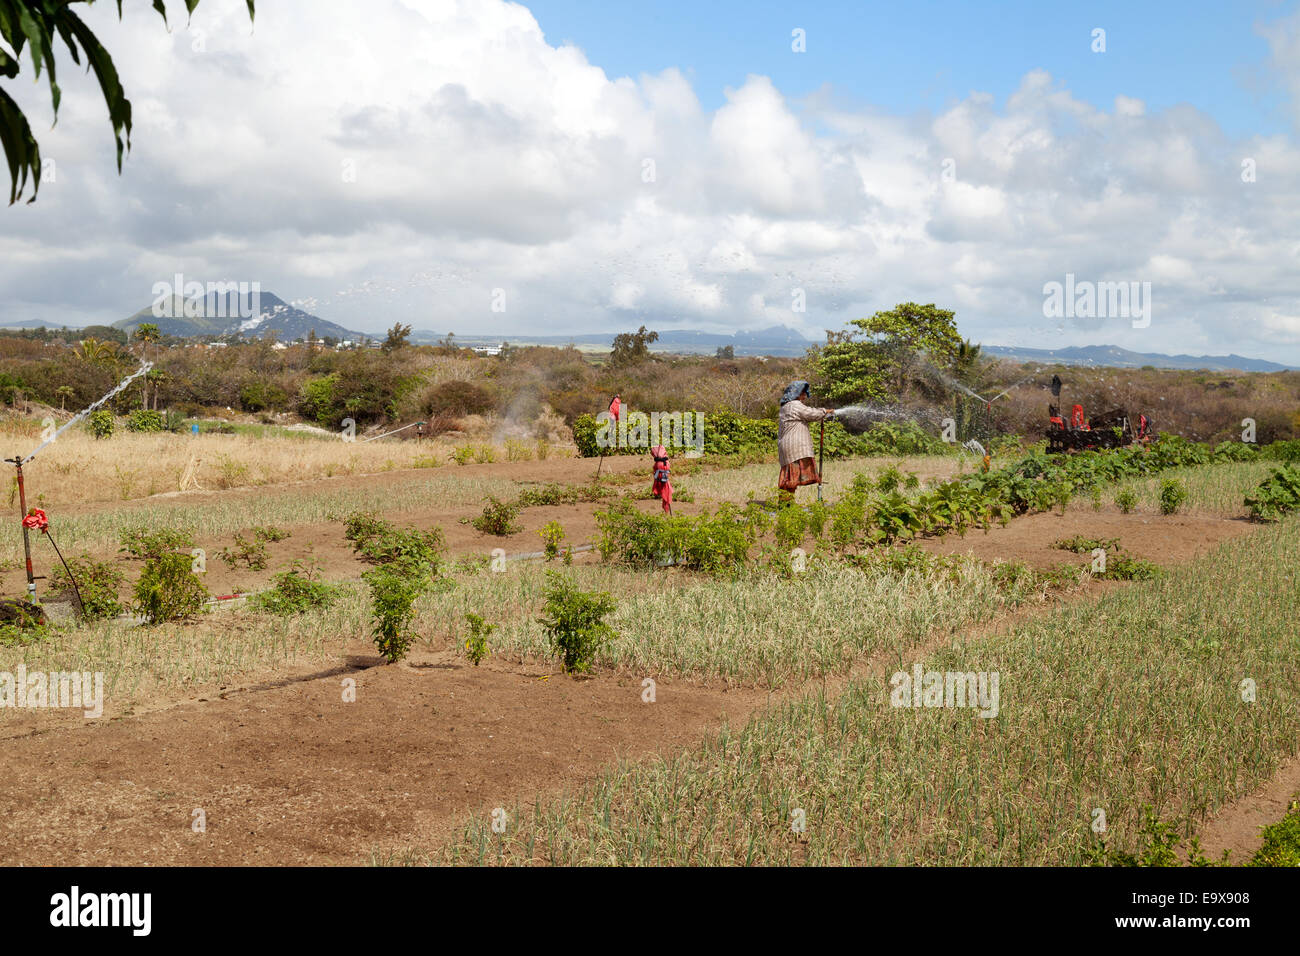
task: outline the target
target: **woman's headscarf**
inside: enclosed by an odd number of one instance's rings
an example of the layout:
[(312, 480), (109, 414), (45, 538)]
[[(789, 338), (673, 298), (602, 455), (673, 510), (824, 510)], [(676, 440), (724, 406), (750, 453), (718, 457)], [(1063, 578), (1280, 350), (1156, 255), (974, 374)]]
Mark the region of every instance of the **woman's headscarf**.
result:
[(784, 405), (792, 401), (799, 400), (805, 391), (810, 390), (810, 382), (800, 380), (793, 382), (786, 387), (782, 395), (780, 404)]

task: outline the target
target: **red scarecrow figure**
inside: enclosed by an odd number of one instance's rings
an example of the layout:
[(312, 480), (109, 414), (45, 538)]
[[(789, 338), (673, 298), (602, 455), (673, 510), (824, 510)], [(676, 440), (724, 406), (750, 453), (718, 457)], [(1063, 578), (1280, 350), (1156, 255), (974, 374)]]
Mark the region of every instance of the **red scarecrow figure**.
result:
[(670, 468), (667, 450), (663, 445), (657, 445), (650, 450), (654, 464), (652, 494), (661, 500), (664, 512), (671, 516), (672, 488), (670, 481)]
[(620, 417), (621, 403), (621, 396), (617, 393), (613, 398), (609, 406), (609, 412), (614, 423), (617, 425)]

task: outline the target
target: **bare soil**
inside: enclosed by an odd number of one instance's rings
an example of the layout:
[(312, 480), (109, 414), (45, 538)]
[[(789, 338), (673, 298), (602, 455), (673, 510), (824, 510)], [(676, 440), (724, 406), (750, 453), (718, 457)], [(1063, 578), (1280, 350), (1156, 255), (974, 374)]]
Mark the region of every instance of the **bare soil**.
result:
[(1282, 764), (1272, 778), (1254, 793), (1239, 799), (1221, 809), (1217, 815), (1206, 823), (1199, 835), (1203, 852), (1212, 860), (1217, 861), (1225, 849), (1230, 851), (1229, 864), (1241, 865), (1248, 862), (1262, 845), (1261, 827), (1279, 822), (1285, 815), (1294, 796), (1300, 792), (1300, 756), (1293, 756)]
[[(643, 703), (641, 682), (630, 679), (573, 680), (541, 668), (513, 670), (436, 660), (409, 665), (358, 667), (372, 661), (354, 659), (350, 668), (310, 681), (233, 693), (133, 718), (86, 722), (81, 728), (6, 739), (0, 763), (0, 864), (153, 865), (364, 864), (372, 850), (434, 845), (449, 835), (469, 810), (530, 804), (537, 794), (580, 784), (619, 757), (635, 758), (687, 746), (725, 720), (740, 723), (767, 699), (763, 692), (659, 683), (655, 703)], [(343, 680), (356, 680), (356, 702), (343, 702)], [(203, 811), (207, 832), (194, 832), (197, 809)]]

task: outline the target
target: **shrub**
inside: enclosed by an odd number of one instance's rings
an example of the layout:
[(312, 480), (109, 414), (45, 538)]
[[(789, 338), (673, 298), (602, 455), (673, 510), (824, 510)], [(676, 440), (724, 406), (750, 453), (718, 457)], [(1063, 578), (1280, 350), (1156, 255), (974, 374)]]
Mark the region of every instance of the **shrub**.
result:
[(603, 619), (615, 610), (615, 603), (607, 592), (583, 592), (572, 582), (555, 572), (548, 572), (551, 582), (545, 593), (544, 616), (539, 620), (550, 640), (554, 653), (562, 657), (562, 666), (566, 673), (580, 673), (588, 671), (601, 647), (614, 636), (613, 630)]
[(1130, 514), (1135, 510), (1137, 503), (1137, 494), (1131, 489), (1123, 489), (1116, 494), (1115, 498), (1115, 502), (1123, 514)]
[(549, 483), (537, 489), (525, 489), (519, 493), (515, 503), (520, 507), (553, 506), (563, 504), (571, 504), (601, 501), (614, 495), (613, 490), (597, 485), (587, 485), (565, 486), (553, 483)]
[(295, 560), (290, 568), (275, 574), (273, 587), (249, 600), (249, 605), (257, 609), (281, 615), (300, 614), (310, 609), (326, 606), (336, 599), (340, 589), (317, 580), (318, 570)]
[(260, 381), (254, 381), (246, 384), (239, 390), (239, 402), (244, 411), (255, 413), (271, 409), (285, 409), (288, 404), (288, 394), (277, 385)]
[(253, 529), (253, 535), (258, 541), (269, 542), (277, 542), (285, 539), (291, 536), (290, 532), (275, 526), (258, 526)]
[(1300, 462), (1300, 438), (1286, 441), (1275, 441), (1261, 450), (1263, 455), (1271, 459), (1289, 463)]
[(218, 455), (218, 465), (217, 486), (222, 489), (227, 489), (239, 486), (247, 483), (250, 471), (248, 465), (229, 455)]
[(1098, 549), (1109, 551), (1117, 551), (1121, 549), (1118, 538), (1104, 539), (1093, 539), (1078, 535), (1065, 539), (1060, 539), (1053, 543), (1054, 548), (1071, 551), (1075, 553), (1086, 554)]
[(464, 445), (455, 449), (451, 454), (452, 459), (459, 465), (468, 465), (473, 458), (475, 453), (474, 446)]
[(51, 635), (45, 613), (41, 607), (24, 599), (2, 599), (0, 603), (0, 646), (24, 646), (42, 641)]
[(138, 432), (160, 432), (165, 430), (165, 421), (161, 412), (153, 410), (135, 409), (128, 416), (126, 425), (127, 431)]
[(353, 543), (358, 550), (371, 540), (391, 529), (392, 525), (376, 513), (369, 511), (358, 511), (350, 514), (344, 519), (345, 533), (345, 538)]
[(135, 600), (133, 610), (144, 617), (146, 623), (153, 624), (178, 620), (199, 612), (208, 596), (207, 589), (192, 570), (192, 558), (187, 554), (165, 553), (147, 558), (142, 574), (135, 587)]
[(535, 452), (537, 460), (544, 461), (549, 458), (551, 450), (551, 446), (550, 442), (544, 439), (538, 439), (535, 444)]
[(427, 588), (427, 577), (412, 573), (410, 568), (399, 563), (389, 563), (364, 572), (363, 578), (369, 586), (375, 623), (373, 634), (376, 647), (389, 663), (394, 663), (405, 657), (414, 638), (408, 627), (414, 616), (414, 602)]
[(484, 414), (494, 409), (495, 401), (491, 392), (485, 387), (472, 382), (448, 381), (431, 387), (424, 395), (423, 409), (426, 417), (432, 418), (442, 415), (461, 417), (478, 414)]
[(601, 531), (600, 551), (607, 560), (612, 557), (630, 564), (644, 564), (672, 561), (687, 569), (716, 573), (743, 565), (747, 560), (752, 539), (762, 532), (758, 525), (748, 522), (730, 506), (724, 504), (714, 516), (706, 513), (696, 516), (667, 516), (641, 513), (627, 501), (621, 501), (595, 516)]
[(171, 552), (188, 551), (194, 548), (193, 534), (189, 530), (168, 528), (152, 529), (144, 524), (123, 529), (119, 535), (119, 550), (136, 559), (148, 559), (158, 557)]
[(250, 570), (262, 570), (266, 568), (268, 558), (265, 544), (262, 540), (247, 541), (239, 534), (235, 534), (233, 548), (222, 548), (218, 553), (218, 557), (233, 570), (242, 560)]
[(1259, 451), (1257, 445), (1238, 441), (1224, 441), (1215, 446), (1213, 453), (1215, 461), (1230, 461), (1237, 462), (1254, 460), (1258, 457)]
[(807, 515), (807, 521), (808, 529), (814, 539), (820, 540), (825, 524), (829, 517), (829, 509), (822, 501), (818, 500), (808, 506)]
[(89, 414), (87, 419), (90, 430), (96, 439), (109, 438), (113, 433), (115, 424), (113, 414), (106, 409), (99, 409)]
[(1281, 821), (1262, 828), (1261, 834), (1263, 838), (1263, 843), (1247, 865), (1261, 867), (1295, 867), (1300, 866), (1300, 802), (1292, 801), (1287, 812)]
[(517, 519), (520, 508), (517, 504), (502, 502), (494, 496), (487, 496), (487, 502), (481, 515), (473, 520), (472, 525), (482, 533), (503, 536), (514, 534), (521, 529)]
[(1248, 509), (1252, 520), (1264, 522), (1276, 521), (1300, 508), (1300, 467), (1287, 465), (1274, 471), (1258, 485), (1253, 494), (1244, 498), (1244, 503)]
[(533, 453), (531, 446), (524, 442), (512, 439), (508, 439), (505, 443), (507, 458), (510, 462), (531, 460)]
[(553, 520), (548, 523), (538, 532), (543, 541), (545, 558), (548, 561), (554, 560), (560, 554), (560, 544), (566, 536), (559, 521)]
[(1160, 575), (1161, 569), (1151, 562), (1122, 555), (1114, 555), (1107, 558), (1105, 571), (1096, 576), (1110, 580), (1150, 580)]
[(778, 545), (783, 548), (789, 550), (798, 546), (803, 539), (808, 527), (808, 516), (804, 509), (792, 503), (779, 509), (775, 523), (775, 535)]
[(345, 537), (353, 543), (354, 549), (363, 559), (373, 563), (399, 565), (414, 573), (429, 576), (438, 572), (445, 543), (441, 530), (399, 529), (373, 512), (354, 512), (345, 519)]
[(1162, 480), (1159, 496), (1161, 515), (1171, 515), (1176, 513), (1188, 497), (1188, 492), (1184, 483), (1177, 479), (1167, 478)]
[(481, 445), (475, 447), (473, 453), (474, 461), (480, 464), (487, 463), (491, 463), (495, 461), (495, 451), (492, 445)]
[(486, 624), (481, 616), (468, 612), (465, 616), (470, 632), (465, 644), (467, 659), (477, 667), (490, 652), (487, 639), (496, 628), (495, 624)]
[(98, 620), (117, 616), (124, 609), (117, 596), (118, 589), (123, 581), (124, 575), (109, 563), (95, 561), (88, 553), (69, 559), (67, 571), (61, 564), (56, 566), (50, 576), (50, 587), (71, 597), (79, 596), (81, 614), (87, 620)]
[[(1202, 852), (1198, 838), (1193, 837), (1187, 846), (1185, 863), (1179, 851), (1184, 848), (1178, 824), (1161, 822), (1150, 805), (1142, 807), (1144, 820), (1140, 832), (1141, 844), (1136, 853), (1129, 853), (1113, 848), (1108, 848), (1099, 839), (1091, 852), (1093, 865), (1125, 867), (1179, 867), (1185, 865), (1202, 866), (1214, 864)], [(1227, 850), (1222, 860), (1227, 860)]]

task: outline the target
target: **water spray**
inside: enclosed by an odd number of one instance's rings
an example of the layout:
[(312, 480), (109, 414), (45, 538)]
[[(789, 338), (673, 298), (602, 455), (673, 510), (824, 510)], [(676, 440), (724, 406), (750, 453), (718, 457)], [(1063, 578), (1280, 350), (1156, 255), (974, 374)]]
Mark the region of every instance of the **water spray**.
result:
[[(32, 603), (36, 601), (35, 577), (33, 568), (29, 533), (31, 528), (39, 528), (54, 543), (48, 532), (48, 522), (43, 512), (35, 508), (30, 515), (26, 504), (23, 466), (31, 461), (69, 427), (99, 408), (124, 390), (135, 380), (146, 373), (153, 367), (153, 363), (144, 361), (139, 368), (102, 397), (76, 414), (26, 456), (16, 456), (4, 461), (15, 466), (17, 486), (22, 523), (28, 593)], [(74, 587), (80, 596), (75, 580), (72, 578)], [(62, 556), (55, 545), (56, 552), (63, 562)]]

